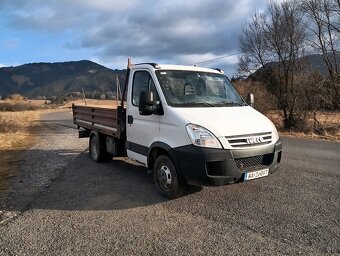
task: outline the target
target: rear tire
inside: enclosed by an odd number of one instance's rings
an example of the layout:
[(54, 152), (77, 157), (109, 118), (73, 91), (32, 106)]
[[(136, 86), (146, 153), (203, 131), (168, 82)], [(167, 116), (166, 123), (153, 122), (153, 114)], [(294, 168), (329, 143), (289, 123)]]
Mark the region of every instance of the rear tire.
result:
[(92, 135), (91, 135), (89, 143), (89, 152), (94, 162), (98, 163), (109, 159), (108, 154), (106, 151), (104, 140), (98, 135), (94, 134)]
[(154, 166), (154, 180), (157, 191), (164, 197), (169, 198), (167, 199), (172, 199), (180, 197), (183, 193), (186, 185), (182, 183), (179, 179), (178, 174), (174, 165), (172, 161), (169, 157), (165, 155), (160, 155), (156, 160)]

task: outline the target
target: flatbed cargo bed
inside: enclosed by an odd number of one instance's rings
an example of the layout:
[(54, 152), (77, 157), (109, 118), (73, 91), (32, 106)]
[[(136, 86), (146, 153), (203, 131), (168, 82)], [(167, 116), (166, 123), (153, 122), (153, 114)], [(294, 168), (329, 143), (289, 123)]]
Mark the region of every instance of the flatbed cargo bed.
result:
[(103, 133), (111, 136), (116, 137), (118, 129), (117, 114), (117, 109), (100, 107), (86, 106), (72, 105), (73, 113), (73, 123), (77, 125), (78, 129), (82, 128)]

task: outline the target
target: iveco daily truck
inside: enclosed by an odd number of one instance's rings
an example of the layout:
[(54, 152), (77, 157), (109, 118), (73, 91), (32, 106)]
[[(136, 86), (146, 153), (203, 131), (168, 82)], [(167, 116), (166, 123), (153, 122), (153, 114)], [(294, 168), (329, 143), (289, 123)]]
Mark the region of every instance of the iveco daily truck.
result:
[(89, 137), (89, 152), (95, 162), (111, 159), (115, 156), (126, 156), (143, 164), (152, 171), (156, 188), (161, 195), (170, 199), (181, 196), (186, 184), (201, 186), (217, 186), (264, 177), (274, 172), (280, 164), (282, 147), (277, 130), (270, 120), (250, 106), (250, 102), (244, 101), (239, 95), (228, 78), (219, 70), (191, 66), (171, 65), (159, 65), (155, 63), (131, 64), (129, 60), (123, 95), (120, 106), (116, 109), (73, 105), (73, 120), (79, 129), (79, 137)]

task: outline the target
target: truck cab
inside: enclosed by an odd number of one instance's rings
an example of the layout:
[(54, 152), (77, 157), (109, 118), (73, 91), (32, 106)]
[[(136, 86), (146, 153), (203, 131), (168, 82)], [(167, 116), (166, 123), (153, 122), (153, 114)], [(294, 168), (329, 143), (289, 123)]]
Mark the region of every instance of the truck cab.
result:
[(116, 144), (123, 142), (124, 153), (130, 158), (144, 164), (153, 174), (156, 187), (160, 194), (168, 198), (175, 198), (182, 194), (186, 184), (200, 186), (217, 186), (264, 177), (275, 171), (280, 164), (281, 158), (282, 145), (275, 127), (270, 120), (250, 106), (239, 95), (230, 81), (220, 70), (189, 66), (173, 65), (160, 65), (152, 63), (130, 65), (128, 72), (124, 97), (126, 108), (122, 105), (118, 111), (118, 125), (116, 129), (120, 131), (118, 138), (111, 140)]

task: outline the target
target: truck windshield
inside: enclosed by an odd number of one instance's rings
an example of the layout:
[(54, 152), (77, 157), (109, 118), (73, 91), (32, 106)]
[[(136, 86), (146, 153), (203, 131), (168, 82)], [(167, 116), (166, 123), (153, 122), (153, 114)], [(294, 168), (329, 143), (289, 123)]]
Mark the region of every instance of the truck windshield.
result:
[(166, 98), (168, 105), (176, 107), (213, 107), (236, 106), (244, 106), (245, 104), (242, 98), (238, 94), (233, 86), (227, 77), (221, 74), (192, 71), (172, 70), (157, 70), (156, 74)]

